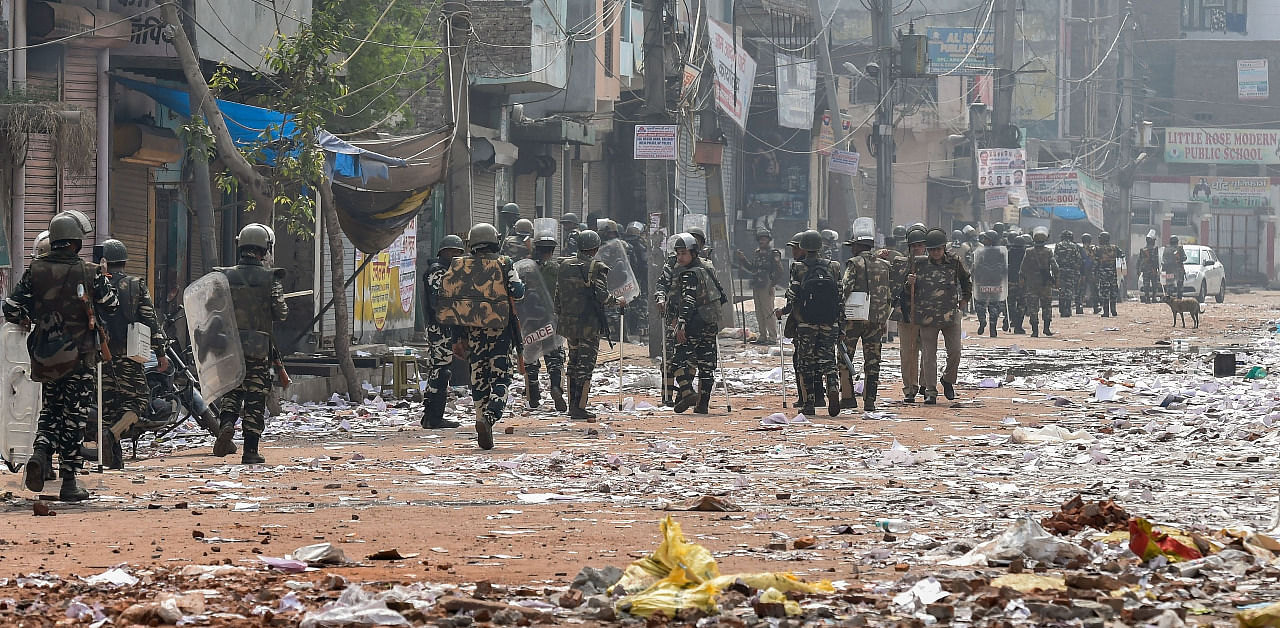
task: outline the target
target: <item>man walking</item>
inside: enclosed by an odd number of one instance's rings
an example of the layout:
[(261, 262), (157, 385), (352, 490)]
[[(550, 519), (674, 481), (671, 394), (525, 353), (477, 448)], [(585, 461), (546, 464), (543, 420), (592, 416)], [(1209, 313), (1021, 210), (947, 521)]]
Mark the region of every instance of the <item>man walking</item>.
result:
[(996, 245), (998, 236), (994, 230), (988, 230), (980, 236), (982, 245), (974, 253), (973, 280), (975, 286), (974, 305), (979, 322), (977, 334), (981, 335), (987, 331), (988, 323), (990, 337), (997, 338), (997, 326), (1000, 316), (1005, 310), (1005, 301), (1008, 290), (1008, 267), (1007, 248)]
[(426, 299), (424, 306), (425, 311), (427, 343), (425, 360), (427, 385), (424, 394), (423, 416), (419, 422), (424, 429), (451, 429), (459, 427), (458, 423), (444, 418), (452, 369), (453, 347), (458, 338), (456, 326), (441, 324), (437, 318), (438, 303), (442, 277), (454, 258), (463, 254), (463, 241), (458, 235), (450, 234), (443, 237), (438, 248), (436, 258), (432, 259), (424, 279)]
[[(845, 311), (843, 341), (847, 355), (851, 360), (861, 340), (863, 352), (863, 410), (874, 411), (877, 397), (883, 338), (891, 307), (892, 293), (890, 263), (873, 254), (875, 232), (874, 223), (870, 218), (858, 218), (855, 222), (851, 239), (847, 243), (851, 248), (852, 255), (846, 267), (842, 281), (842, 300)], [(856, 399), (853, 394), (852, 373), (848, 385), (844, 391), (846, 400), (853, 403), (842, 407), (856, 408)]]
[[(696, 241), (690, 234), (679, 234), (673, 243), (677, 258), (678, 267), (674, 294), (679, 299), (671, 304), (671, 319), (676, 341), (672, 364), (677, 390), (674, 411), (680, 414), (696, 403), (695, 413), (708, 414), (717, 360), (716, 335), (720, 328), (720, 311), (727, 299), (710, 269), (699, 262)], [(691, 386), (696, 372), (698, 388), (696, 394)]]
[(1146, 236), (1146, 245), (1139, 253), (1139, 272), (1141, 276), (1141, 303), (1157, 303), (1157, 295), (1161, 289), (1160, 258), (1156, 234), (1153, 228)]
[(1057, 279), (1057, 267), (1053, 252), (1046, 247), (1049, 235), (1047, 227), (1040, 226), (1035, 228), (1032, 235), (1033, 247), (1026, 252), (1021, 265), (1021, 271), (1026, 307), (1032, 329), (1031, 338), (1039, 337), (1040, 333), (1039, 317), (1043, 315), (1045, 336), (1052, 336), (1051, 324), (1052, 316), (1052, 291)]
[(939, 334), (943, 335), (947, 355), (946, 366), (941, 381), (946, 399), (954, 399), (956, 395), (954, 388), (958, 374), (960, 356), (961, 312), (972, 297), (972, 281), (961, 261), (945, 253), (946, 235), (941, 229), (933, 229), (926, 234), (925, 245), (928, 256), (912, 258), (911, 270), (907, 278), (907, 287), (912, 299), (911, 314), (913, 322), (920, 326), (921, 360), (921, 384), (926, 404), (936, 404), (938, 378), (937, 359), (937, 343)]
[(921, 360), (920, 349), (920, 328), (912, 314), (914, 299), (906, 288), (906, 282), (913, 259), (926, 255), (925, 241), (926, 231), (921, 228), (912, 227), (906, 234), (905, 241), (908, 253), (901, 258), (901, 269), (894, 265), (892, 272), (895, 279), (900, 278), (902, 283), (895, 286), (895, 298), (901, 318), (898, 326), (900, 334), (900, 365), (902, 374), (904, 402), (913, 404), (917, 395), (921, 393), (919, 372)]
[(1119, 290), (1117, 272), (1117, 261), (1124, 258), (1124, 252), (1116, 245), (1111, 243), (1109, 232), (1104, 231), (1099, 234), (1099, 243), (1095, 250), (1095, 257), (1098, 299), (1102, 310), (1102, 317), (1114, 316), (1118, 315), (1116, 308), (1119, 297)]
[(1170, 237), (1168, 246), (1164, 250), (1162, 260), (1163, 273), (1170, 276), (1167, 282), (1166, 294), (1175, 294), (1177, 298), (1182, 298), (1185, 280), (1185, 265), (1187, 257), (1184, 249), (1181, 245), (1177, 235)]
[(807, 252), (803, 261), (792, 262), (785, 306), (774, 311), (778, 318), (785, 314), (794, 315), (797, 325), (795, 341), (796, 361), (799, 367), (798, 383), (803, 399), (803, 413), (807, 416), (814, 414), (814, 407), (825, 391), (829, 416), (838, 416), (840, 409), (839, 378), (836, 365), (835, 344), (844, 317), (839, 297), (839, 263), (819, 256), (824, 244), (824, 237), (815, 230), (808, 230), (799, 235), (799, 245)]
[(757, 231), (756, 236), (758, 247), (749, 260), (741, 250), (737, 251), (739, 266), (751, 274), (751, 285), (755, 311), (759, 332), (758, 344), (772, 345), (777, 343), (777, 330), (772, 313), (775, 308), (775, 285), (782, 272), (782, 264), (781, 253), (772, 247), (772, 236), (768, 230), (762, 228)]
[(592, 375), (595, 370), (601, 336), (607, 331), (605, 311), (625, 305), (625, 301), (619, 301), (609, 293), (607, 281), (609, 266), (593, 258), (601, 245), (601, 238), (594, 230), (584, 230), (578, 234), (579, 249), (574, 257), (561, 258), (555, 293), (556, 327), (559, 334), (565, 337), (568, 344), (568, 362), (566, 367), (568, 382), (568, 416), (575, 420), (594, 420), (596, 415), (586, 409)]
[(1080, 275), (1082, 268), (1082, 252), (1079, 246), (1074, 241), (1074, 234), (1069, 230), (1064, 230), (1060, 237), (1060, 241), (1053, 251), (1053, 256), (1057, 264), (1059, 273), (1058, 277), (1059, 285), (1058, 289), (1059, 311), (1060, 318), (1066, 318), (1071, 316), (1073, 312), (1073, 300), (1077, 292), (1077, 284), (1080, 280)]

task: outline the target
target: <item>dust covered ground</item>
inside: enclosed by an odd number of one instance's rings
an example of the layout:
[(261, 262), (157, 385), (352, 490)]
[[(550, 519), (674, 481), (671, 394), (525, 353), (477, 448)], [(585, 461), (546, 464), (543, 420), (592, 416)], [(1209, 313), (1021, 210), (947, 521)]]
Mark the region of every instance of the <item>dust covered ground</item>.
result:
[[(687, 539), (710, 550), (721, 573), (789, 572), (808, 582), (833, 581), (835, 593), (789, 594), (800, 606), (790, 608), (749, 579), (719, 594), (719, 614), (701, 622), (737, 626), (761, 623), (1044, 625), (1233, 624), (1236, 612), (1280, 600), (1268, 536), (1229, 538), (1221, 530), (1267, 531), (1276, 526), (1277, 376), (1248, 380), (1243, 375), (1254, 365), (1277, 371), (1275, 292), (1253, 292), (1206, 304), (1199, 329), (1171, 327), (1167, 305), (1124, 303), (1117, 320), (1089, 314), (1054, 321), (1052, 339), (1009, 334), (965, 338), (958, 399), (933, 406), (901, 403), (897, 343), (886, 346), (878, 412), (797, 418), (793, 399), (783, 408), (777, 349), (721, 339), (730, 395), (714, 398), (711, 415), (677, 414), (657, 406), (657, 371), (641, 346), (627, 345), (623, 411), (618, 412), (616, 361), (601, 367), (592, 391), (600, 419), (588, 424), (525, 408), (521, 399), (497, 429), (495, 450), (476, 450), (473, 428), (429, 432), (417, 426), (420, 404), (377, 399), (358, 405), (286, 405), (264, 436), (265, 465), (245, 467), (209, 456), (211, 439), (192, 430), (143, 446), (124, 470), (86, 478), (97, 498), (78, 505), (44, 500), (56, 516), (33, 516), (35, 497), (11, 474), (0, 513), (7, 522), (0, 534), (0, 620), (7, 624), (79, 623), (341, 625), (630, 622), (640, 607), (603, 592), (616, 573), (568, 589), (583, 568), (621, 568), (655, 551), (662, 539), (658, 523), (669, 514)], [(1080, 520), (1127, 532), (1131, 517), (1179, 528), (1206, 558), (1134, 555), (1125, 540), (1106, 540)], [(284, 560), (304, 546), (327, 543), (328, 565)], [(1213, 350), (1236, 353), (1237, 376), (1213, 378)], [(1056, 537), (1036, 527), (1079, 494), (1081, 507), (1053, 519), (1063, 524)], [(973, 549), (1013, 528), (1024, 533), (997, 548)], [(450, 402), (451, 417), (465, 421), (471, 412), (466, 398)], [(795, 396), (787, 357), (788, 395)]]

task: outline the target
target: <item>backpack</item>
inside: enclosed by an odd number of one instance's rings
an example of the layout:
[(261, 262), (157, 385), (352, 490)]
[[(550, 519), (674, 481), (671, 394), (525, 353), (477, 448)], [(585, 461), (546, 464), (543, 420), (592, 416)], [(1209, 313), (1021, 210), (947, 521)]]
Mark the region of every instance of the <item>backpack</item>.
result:
[(839, 294), (839, 284), (825, 260), (808, 267), (795, 297), (795, 309), (802, 323), (825, 325), (833, 324), (837, 322), (841, 300)]

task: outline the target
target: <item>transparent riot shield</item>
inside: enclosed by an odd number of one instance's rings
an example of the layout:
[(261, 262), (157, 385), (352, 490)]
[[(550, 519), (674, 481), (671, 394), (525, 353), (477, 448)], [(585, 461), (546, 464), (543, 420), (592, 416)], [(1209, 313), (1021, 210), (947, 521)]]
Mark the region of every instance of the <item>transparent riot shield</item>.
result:
[(523, 355), (526, 362), (539, 360), (547, 353), (552, 352), (567, 345), (565, 339), (556, 333), (554, 303), (551, 293), (536, 262), (526, 259), (515, 263), (514, 267), (525, 287), (525, 296), (520, 300), (514, 302), (523, 339)]
[(534, 230), (534, 242), (552, 241), (559, 242), (558, 231), (558, 221), (554, 218), (537, 218), (533, 220)]
[(30, 359), (26, 343), (29, 332), (17, 325), (6, 322), (0, 325), (0, 374), (4, 380), (0, 385), (0, 456), (9, 466), (11, 470), (27, 462), (33, 454), (33, 445), (37, 430), (38, 419), (42, 404), (42, 385), (31, 380)]
[(681, 227), (681, 231), (687, 232), (691, 229), (700, 229), (703, 233), (709, 237), (709, 217), (705, 214), (687, 214), (682, 217)]
[(201, 393), (210, 404), (242, 383), (246, 372), (242, 347), (238, 331), (228, 278), (220, 272), (212, 272), (190, 284), (184, 291), (183, 301), (195, 365), (197, 369)]
[(640, 295), (640, 288), (627, 255), (625, 242), (619, 239), (614, 239), (602, 244), (594, 258), (609, 266), (608, 281), (608, 288), (611, 295), (618, 299), (623, 299), (630, 302)]
[(1008, 294), (1008, 261), (1007, 248), (1003, 246), (982, 246), (975, 251), (972, 272), (972, 276), (974, 287), (974, 300), (984, 302), (1004, 301)]

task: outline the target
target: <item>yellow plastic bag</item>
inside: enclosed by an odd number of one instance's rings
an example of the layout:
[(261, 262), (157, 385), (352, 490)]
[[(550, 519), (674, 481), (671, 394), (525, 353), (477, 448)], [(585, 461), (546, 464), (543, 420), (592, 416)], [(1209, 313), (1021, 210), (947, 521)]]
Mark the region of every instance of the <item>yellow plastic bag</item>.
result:
[(774, 588), (769, 588), (761, 593), (759, 599), (763, 603), (779, 603), (783, 604), (786, 615), (790, 617), (799, 616), (802, 612), (797, 602), (786, 598), (785, 594)]

